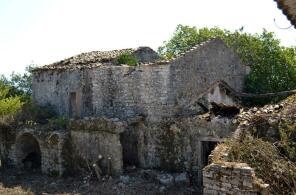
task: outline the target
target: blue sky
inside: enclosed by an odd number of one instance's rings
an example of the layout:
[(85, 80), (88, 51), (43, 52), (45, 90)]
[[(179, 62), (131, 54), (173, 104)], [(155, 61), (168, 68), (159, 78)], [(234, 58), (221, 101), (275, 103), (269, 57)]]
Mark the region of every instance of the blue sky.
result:
[(1, 74), (9, 75), (13, 71), (22, 72), (26, 66), (32, 63), (39, 65), (47, 64), (84, 52), (96, 50), (107, 50), (143, 46), (149, 46), (155, 49), (171, 36), (177, 24), (193, 25), (199, 28), (216, 26), (230, 30), (234, 30), (243, 26), (246, 31), (252, 33), (261, 32), (263, 28), (275, 32), (276, 36), (287, 46), (296, 45), (296, 30), (292, 27), (286, 30), (280, 29), (276, 26), (287, 27), (291, 25), (273, 0), (209, 0), (205, 1), (199, 0), (124, 0), (4, 0), (0, 0), (0, 56)]

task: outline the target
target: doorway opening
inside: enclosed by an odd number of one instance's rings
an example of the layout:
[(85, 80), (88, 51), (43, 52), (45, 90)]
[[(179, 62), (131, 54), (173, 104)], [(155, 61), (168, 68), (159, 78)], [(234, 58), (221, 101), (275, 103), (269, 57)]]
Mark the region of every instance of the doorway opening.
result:
[(127, 129), (127, 130), (120, 134), (120, 141), (122, 146), (123, 152), (123, 164), (124, 168), (137, 167), (139, 166), (138, 151), (138, 142), (136, 134), (130, 129)]
[(209, 156), (214, 149), (218, 143), (217, 141), (202, 141), (201, 144), (202, 142), (201, 146), (202, 146), (201, 152), (202, 150), (201, 156), (202, 158), (201, 159), (202, 167), (204, 167), (208, 165), (209, 163)]

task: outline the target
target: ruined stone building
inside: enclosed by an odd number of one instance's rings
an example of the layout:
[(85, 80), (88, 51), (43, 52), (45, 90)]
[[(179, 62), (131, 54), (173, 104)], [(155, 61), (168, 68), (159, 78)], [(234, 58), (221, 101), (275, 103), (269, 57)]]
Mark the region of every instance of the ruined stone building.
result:
[[(239, 102), (233, 94), (242, 91), (245, 77), (247, 73), (246, 67), (241, 62), (238, 56), (219, 39), (215, 39), (197, 46), (169, 61), (162, 60), (155, 51), (147, 47), (109, 51), (97, 51), (80, 54), (53, 64), (37, 68), (33, 72), (33, 98), (41, 106), (52, 105), (59, 115), (71, 118), (70, 124), (68, 129), (42, 131), (38, 126), (30, 128), (21, 128), (17, 130), (10, 144), (2, 144), (0, 150), (6, 152), (13, 165), (22, 166), (23, 160), (31, 153), (38, 154), (35, 166), (39, 165), (44, 173), (56, 172), (61, 175), (69, 171), (85, 160), (92, 162), (97, 162), (101, 156), (100, 165), (103, 170), (111, 170), (113, 174), (120, 174), (126, 166), (133, 165), (142, 168), (154, 168), (176, 172), (189, 170), (195, 171), (200, 179), (202, 170), (208, 161), (208, 156), (216, 143), (231, 135), (235, 128), (230, 119), (222, 114), (208, 114), (215, 105), (222, 105), (235, 106)], [(117, 57), (126, 53), (136, 57), (139, 63), (135, 66), (131, 66), (117, 63)]]

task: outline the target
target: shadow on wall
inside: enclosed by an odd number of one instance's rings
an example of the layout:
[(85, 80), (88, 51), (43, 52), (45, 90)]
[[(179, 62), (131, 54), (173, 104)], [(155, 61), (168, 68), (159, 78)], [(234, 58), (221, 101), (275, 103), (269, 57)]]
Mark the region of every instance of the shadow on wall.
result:
[(123, 152), (123, 167), (126, 168), (130, 166), (134, 166), (137, 167), (139, 166), (138, 151), (138, 138), (135, 132), (133, 131), (136, 131), (132, 128), (128, 129), (120, 134), (120, 142), (122, 146)]

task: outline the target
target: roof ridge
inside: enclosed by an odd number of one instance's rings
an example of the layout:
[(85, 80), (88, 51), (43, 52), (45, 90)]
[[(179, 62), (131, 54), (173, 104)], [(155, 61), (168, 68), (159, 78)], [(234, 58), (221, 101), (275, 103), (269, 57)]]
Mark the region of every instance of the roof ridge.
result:
[[(67, 69), (67, 65), (69, 64), (78, 65), (82, 65), (85, 63), (91, 64), (92, 63), (99, 63), (103, 60), (111, 60), (126, 52), (134, 52), (138, 50), (140, 48), (124, 48), (124, 49), (104, 50), (96, 50), (88, 52), (83, 52), (66, 58), (62, 60), (60, 60), (50, 64), (46, 64), (42, 66), (36, 68), (32, 71), (38, 70), (51, 69)], [(83, 59), (83, 57), (87, 57), (89, 59)]]
[(209, 44), (214, 41), (219, 40), (223, 42), (224, 42), (221, 38), (217, 37), (210, 39), (206, 41), (199, 43), (196, 44), (187, 50), (183, 52), (182, 52), (174, 57), (169, 61), (172, 61), (178, 59), (182, 57), (188, 53), (189, 53), (193, 51)]
[[(114, 60), (119, 56), (125, 53), (135, 53), (135, 56), (137, 51), (141, 52), (146, 50), (150, 50), (154, 51), (151, 47), (145, 46), (139, 46), (141, 47), (133, 48), (116, 49), (112, 50), (102, 51), (101, 50), (97, 51), (84, 52), (64, 59), (53, 63), (45, 65), (35, 68), (32, 72), (36, 71), (49, 70), (60, 69), (58, 70), (73, 69), (91, 68), (105, 65), (115, 65)], [(166, 64), (170, 61), (164, 60), (155, 60), (157, 61), (145, 62), (139, 62), (138, 65), (159, 65)]]

